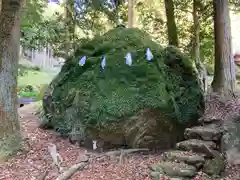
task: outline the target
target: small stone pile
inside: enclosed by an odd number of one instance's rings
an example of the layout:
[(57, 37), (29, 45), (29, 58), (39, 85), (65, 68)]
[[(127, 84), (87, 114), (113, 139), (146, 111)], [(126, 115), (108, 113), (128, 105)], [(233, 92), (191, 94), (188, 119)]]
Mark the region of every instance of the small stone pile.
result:
[(168, 151), (163, 154), (163, 161), (156, 164), (151, 165), (150, 169), (152, 170), (151, 175), (153, 178), (153, 180), (165, 179), (174, 180), (189, 180), (193, 179), (201, 171), (206, 177), (202, 180), (212, 180), (220, 176), (223, 172), (225, 168), (225, 158), (221, 151), (221, 140), (224, 133), (224, 130), (219, 122), (209, 122), (207, 123), (202, 120), (202, 125), (186, 129), (184, 134), (185, 140), (176, 144), (176, 150)]

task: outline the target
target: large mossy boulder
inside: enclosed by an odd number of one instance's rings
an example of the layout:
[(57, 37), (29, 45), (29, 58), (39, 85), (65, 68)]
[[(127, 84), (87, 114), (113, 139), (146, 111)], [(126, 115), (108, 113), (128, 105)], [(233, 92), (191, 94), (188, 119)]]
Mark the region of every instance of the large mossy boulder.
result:
[[(170, 148), (179, 140), (183, 137), (183, 132), (184, 128), (194, 125), (203, 108), (203, 95), (197, 78), (197, 74), (192, 65), (191, 61), (186, 57), (177, 49), (173, 47), (163, 47), (152, 41), (150, 36), (143, 32), (137, 29), (116, 28), (99, 37), (82, 44), (72, 57), (67, 60), (61, 71), (56, 78), (52, 81), (47, 90), (43, 99), (44, 127), (52, 127), (60, 133), (75, 135), (79, 141), (87, 138), (98, 139), (113, 145), (127, 145), (130, 147), (150, 147)], [(132, 67), (125, 64), (125, 57), (128, 52), (132, 52)], [(146, 49), (149, 47), (154, 57), (152, 61), (146, 61)], [(100, 65), (102, 56), (106, 56), (106, 66), (103, 71)], [(84, 66), (79, 66), (79, 60), (84, 56), (88, 56)]]

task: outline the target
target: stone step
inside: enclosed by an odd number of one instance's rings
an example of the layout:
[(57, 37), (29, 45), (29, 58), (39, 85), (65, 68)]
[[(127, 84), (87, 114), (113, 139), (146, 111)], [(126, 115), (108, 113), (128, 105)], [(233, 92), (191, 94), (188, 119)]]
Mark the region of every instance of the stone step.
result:
[(201, 124), (206, 124), (217, 123), (217, 124), (222, 122), (224, 120), (220, 117), (218, 116), (215, 116), (211, 117), (202, 117), (198, 119), (198, 122)]
[(177, 162), (163, 161), (164, 162), (159, 162), (161, 163), (151, 165), (150, 168), (153, 172), (157, 172), (159, 175), (160, 176), (165, 176), (175, 178), (190, 178), (194, 177), (197, 173), (197, 168), (191, 165), (186, 164), (182, 162), (181, 163)]
[(176, 147), (178, 150), (191, 151), (198, 153), (200, 153), (206, 155), (206, 157), (211, 158), (215, 156), (213, 150), (216, 149), (216, 144), (214, 142), (210, 141), (206, 141), (195, 139), (190, 139), (188, 140), (182, 141), (176, 144)]
[(224, 171), (226, 167), (226, 163), (224, 157), (222, 156), (216, 156), (215, 158), (211, 159), (206, 159), (206, 160), (203, 166), (202, 171), (203, 172), (209, 175), (210, 176), (216, 177), (217, 176), (221, 176), (221, 175)]
[(215, 141), (220, 140), (224, 132), (223, 128), (222, 127), (216, 124), (208, 124), (210, 125), (200, 126), (196, 126), (191, 128), (187, 128), (184, 133), (184, 137), (187, 139), (198, 139), (208, 141)]
[(163, 153), (163, 160), (168, 161), (184, 162), (184, 163), (188, 164), (193, 165), (198, 168), (203, 164), (205, 160), (203, 156), (203, 155), (198, 154), (193, 152), (188, 151), (184, 151), (174, 150), (172, 151), (168, 151)]

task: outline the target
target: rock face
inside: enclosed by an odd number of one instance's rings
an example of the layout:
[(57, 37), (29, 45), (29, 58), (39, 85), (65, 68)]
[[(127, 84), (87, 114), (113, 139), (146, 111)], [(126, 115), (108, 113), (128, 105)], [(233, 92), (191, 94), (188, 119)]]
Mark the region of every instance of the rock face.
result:
[[(67, 60), (61, 71), (56, 78), (52, 81), (47, 90), (43, 99), (44, 123), (43, 127), (52, 127), (57, 131), (63, 134), (71, 134), (72, 139), (78, 141), (82, 141), (86, 138), (90, 138), (101, 141), (105, 144), (116, 146), (124, 144), (130, 147), (159, 147), (162, 149), (173, 147), (179, 140), (183, 139), (183, 132), (185, 128), (194, 125), (204, 106), (203, 99), (203, 95), (197, 79), (197, 75), (192, 65), (190, 60), (173, 47), (164, 48), (153, 42), (149, 36), (137, 29), (121, 28), (117, 28), (108, 32), (104, 35), (96, 38), (81, 45), (74, 55)], [(126, 65), (124, 57), (130, 52), (132, 53), (132, 66)], [(150, 48), (154, 57), (150, 62), (146, 60), (146, 48)], [(101, 69), (100, 65), (102, 56), (106, 56), (106, 65), (105, 69)], [(86, 62), (83, 66), (79, 66), (79, 61), (83, 56), (87, 57)]]
[(196, 126), (192, 128), (187, 128), (185, 131), (184, 135), (186, 139), (199, 139), (207, 141), (215, 140), (216, 141), (220, 139), (220, 137), (222, 137), (224, 131), (222, 127), (218, 125), (212, 124), (208, 125), (202, 126)]
[[(174, 179), (172, 178), (188, 180), (184, 176), (172, 177), (173, 173), (164, 172), (162, 166), (158, 165), (162, 163), (165, 164), (171, 162), (183, 163), (194, 166), (199, 172), (204, 173), (204, 177), (196, 176), (194, 179), (210, 180), (217, 179), (223, 174), (227, 163), (231, 165), (240, 165), (240, 101), (237, 99), (224, 99), (217, 94), (211, 93), (205, 97), (206, 103), (204, 115), (199, 120), (199, 125), (191, 128), (186, 128), (184, 134), (185, 140), (176, 144), (176, 150), (172, 151), (168, 151), (163, 154), (163, 162), (158, 163), (150, 167), (152, 171), (151, 174), (154, 179), (160, 179), (160, 177), (165, 177), (161, 179)], [(178, 169), (178, 164), (173, 164), (173, 168)], [(225, 179), (223, 176), (221, 179)]]
[[(223, 134), (220, 139), (221, 143), (221, 152), (225, 153), (227, 162), (233, 165), (240, 165), (240, 104), (239, 97), (235, 99), (224, 97), (224, 98), (215, 93), (209, 93), (205, 98), (205, 111), (203, 115), (199, 120), (202, 125), (207, 124), (213, 124), (217, 126), (213, 129), (215, 130), (210, 133), (208, 129), (208, 132), (204, 136), (204, 138), (207, 138), (215, 136), (214, 140), (221, 134)], [(186, 136), (188, 137), (190, 136), (196, 138), (196, 132), (194, 133), (188, 131)]]
[(226, 133), (224, 135), (222, 139), (222, 151), (225, 152), (226, 152), (226, 157), (229, 164), (236, 165), (240, 165), (240, 121), (240, 117), (237, 119), (230, 119), (226, 122), (224, 124)]
[(168, 151), (163, 154), (164, 158), (164, 160), (167, 160), (181, 162), (185, 162), (186, 164), (195, 165), (201, 165), (203, 164), (205, 160), (204, 161), (204, 156), (202, 155), (197, 154), (197, 153), (182, 151), (174, 150), (176, 151)]
[(197, 170), (194, 166), (188, 165), (184, 163), (170, 162), (166, 161), (158, 164), (151, 167), (151, 169), (157, 171), (161, 173), (164, 173), (170, 176), (175, 177), (188, 177), (188, 178), (196, 176)]
[(209, 157), (214, 157), (214, 153), (213, 153), (212, 149), (216, 149), (216, 144), (214, 142), (210, 141), (204, 141), (196, 139), (190, 139), (188, 140), (187, 140), (177, 143), (176, 148), (177, 146), (177, 149), (188, 151), (192, 151), (198, 153), (202, 153)]
[(186, 140), (180, 142), (176, 144), (176, 150), (166, 151), (168, 152), (163, 153), (163, 160), (165, 161), (153, 165), (149, 168), (152, 170), (151, 175), (154, 179), (170, 179), (185, 180), (196, 179), (194, 177), (198, 174), (198, 170), (203, 173), (201, 177), (195, 177), (198, 179), (211, 180), (216, 178), (214, 177), (219, 177), (225, 169), (225, 158), (221, 151), (221, 140), (223, 136), (223, 128), (218, 123), (214, 124), (212, 121), (212, 124), (197, 126), (190, 128), (186, 128), (185, 132), (184, 132)]

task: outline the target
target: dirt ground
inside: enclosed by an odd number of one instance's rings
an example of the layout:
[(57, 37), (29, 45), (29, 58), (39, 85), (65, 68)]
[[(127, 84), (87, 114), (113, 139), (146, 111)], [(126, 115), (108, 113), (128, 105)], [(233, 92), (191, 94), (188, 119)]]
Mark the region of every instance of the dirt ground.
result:
[[(66, 169), (82, 160), (86, 151), (85, 149), (69, 143), (68, 139), (60, 138), (50, 131), (45, 131), (38, 128), (38, 122), (37, 117), (34, 115), (35, 109), (33, 105), (23, 106), (20, 110), (22, 132), (28, 146), (27, 151), (20, 153), (15, 157), (5, 162), (0, 164), (0, 180), (40, 180), (45, 171), (50, 170), (46, 179), (51, 180), (55, 180), (59, 175), (57, 167), (53, 166), (53, 161), (48, 151), (48, 143), (52, 143), (56, 145), (59, 153), (63, 159), (63, 164)], [(118, 157), (100, 159), (92, 162), (82, 170), (78, 171), (72, 176), (71, 180), (138, 180), (150, 180), (151, 178), (149, 174), (149, 165), (161, 161), (161, 153), (142, 154), (138, 153), (129, 156), (126, 162), (122, 164), (119, 163)], [(225, 180), (240, 180), (240, 168), (232, 167), (227, 170), (228, 176)], [(203, 180), (200, 175), (194, 179)]]

